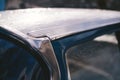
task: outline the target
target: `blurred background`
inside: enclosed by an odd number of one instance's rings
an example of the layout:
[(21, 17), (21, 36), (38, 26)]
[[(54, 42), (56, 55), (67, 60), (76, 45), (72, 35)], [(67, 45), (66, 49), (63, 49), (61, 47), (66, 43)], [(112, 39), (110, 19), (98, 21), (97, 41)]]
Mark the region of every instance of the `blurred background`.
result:
[(5, 9), (16, 9), (23, 8), (21, 9), (28, 8), (43, 7), (50, 7), (65, 8), (90, 8), (95, 9), (93, 8), (105, 9), (116, 10), (120, 10), (120, 0), (5, 0)]

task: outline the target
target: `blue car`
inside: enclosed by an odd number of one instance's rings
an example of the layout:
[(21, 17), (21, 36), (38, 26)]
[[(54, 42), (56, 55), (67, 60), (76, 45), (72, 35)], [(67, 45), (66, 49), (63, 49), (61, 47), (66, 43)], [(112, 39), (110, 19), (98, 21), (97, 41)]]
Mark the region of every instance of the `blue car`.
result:
[[(120, 49), (114, 49), (115, 46), (120, 44), (120, 12), (118, 11), (100, 10), (96, 9), (90, 10), (92, 9), (66, 9), (58, 8), (60, 9), (55, 8), (51, 9), (52, 8), (35, 8), (31, 9), (27, 9), (15, 10), (4, 11), (0, 12), (0, 80), (120, 80), (120, 68), (119, 70), (120, 64), (120, 54), (114, 51)], [(116, 40), (118, 40), (119, 41), (114, 43), (116, 44), (110, 44), (109, 47), (111, 47), (109, 51), (107, 47), (104, 50), (103, 48), (107, 45), (104, 41), (105, 45), (100, 45), (103, 43), (98, 44), (95, 40), (94, 43), (87, 44), (85, 43), (95, 39), (99, 36), (105, 35), (103, 34), (107, 34), (107, 39), (110, 40), (110, 36), (114, 37), (115, 34), (116, 36)], [(112, 53), (108, 55), (105, 51), (106, 51), (110, 52)], [(98, 45), (92, 47), (96, 42)], [(99, 51), (99, 50), (98, 47), (103, 50), (101, 51)], [(104, 36), (103, 38), (100, 40), (104, 40)], [(97, 50), (100, 53), (96, 53)], [(112, 37), (113, 41), (115, 40)]]

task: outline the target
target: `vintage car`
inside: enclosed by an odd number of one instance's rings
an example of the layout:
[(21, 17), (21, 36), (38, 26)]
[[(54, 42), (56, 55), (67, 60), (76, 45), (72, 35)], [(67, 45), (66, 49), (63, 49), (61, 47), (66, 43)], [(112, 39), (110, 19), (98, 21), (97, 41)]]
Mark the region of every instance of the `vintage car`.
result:
[[(67, 50), (79, 44), (82, 44), (88, 41), (92, 40), (97, 37), (105, 34), (116, 33), (111, 35), (117, 35), (118, 44), (119, 46), (120, 34), (119, 32), (120, 28), (120, 12), (118, 11), (103, 10), (93, 9), (66, 9), (58, 8), (60, 9), (55, 8), (51, 9), (52, 8), (32, 8), (34, 9), (12, 10), (4, 11), (0, 12), (0, 80), (120, 80), (120, 69), (119, 71), (120, 63), (120, 55), (116, 53), (114, 53), (109, 56), (105, 54), (99, 53), (103, 55), (103, 58), (100, 57), (95, 58), (95, 54), (90, 53), (88, 54), (81, 53), (82, 58), (76, 62), (77, 61), (68, 60), (66, 55), (70, 52)], [(74, 65), (73, 73), (77, 68), (79, 72), (78, 77), (80, 78), (76, 79), (76, 75), (72, 73), (70, 67)], [(92, 50), (95, 49), (93, 52), (98, 50), (99, 49), (88, 47)], [(89, 59), (90, 55), (94, 56), (94, 59)], [(70, 61), (74, 63), (69, 66), (68, 62)], [(78, 61), (82, 61), (86, 63), (83, 63), (79, 64)], [(92, 66), (86, 65), (87, 64), (91, 64), (88, 62), (91, 61)], [(80, 66), (82, 68), (75, 67), (76, 64)], [(114, 54), (118, 55), (112, 60), (114, 56)], [(71, 58), (75, 55), (70, 54)], [(103, 50), (103, 46), (99, 48)], [(75, 49), (75, 54), (77, 49), (79, 50), (79, 48)], [(99, 62), (98, 60), (97, 62), (98, 58), (100, 59)], [(83, 46), (81, 47), (87, 47), (85, 46), (81, 45)], [(85, 61), (85, 60), (89, 60), (86, 62)], [(110, 57), (109, 59), (106, 57)], [(92, 46), (93, 44), (89, 45)], [(84, 50), (87, 51), (87, 49)], [(103, 52), (105, 51), (104, 49)], [(89, 57), (84, 57), (87, 56)], [(107, 61), (105, 60), (108, 59)], [(101, 63), (103, 62), (104, 64)]]

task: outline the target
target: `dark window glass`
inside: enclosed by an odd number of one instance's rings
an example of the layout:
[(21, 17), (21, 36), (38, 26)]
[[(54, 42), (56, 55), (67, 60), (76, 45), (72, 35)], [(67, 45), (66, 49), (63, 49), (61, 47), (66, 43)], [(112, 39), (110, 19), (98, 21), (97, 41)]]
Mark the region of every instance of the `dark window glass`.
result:
[(70, 70), (70, 73), (72, 80), (120, 80), (120, 55), (118, 47), (116, 38), (115, 38), (114, 34), (107, 34), (102, 36), (101, 36), (94, 39), (95, 40), (90, 41), (80, 44), (79, 44), (76, 46), (75, 46), (68, 50), (67, 55), (67, 59)]
[(5, 39), (0, 38), (0, 80), (45, 80), (45, 76), (43, 71), (41, 67), (35, 58), (27, 51), (23, 48)]

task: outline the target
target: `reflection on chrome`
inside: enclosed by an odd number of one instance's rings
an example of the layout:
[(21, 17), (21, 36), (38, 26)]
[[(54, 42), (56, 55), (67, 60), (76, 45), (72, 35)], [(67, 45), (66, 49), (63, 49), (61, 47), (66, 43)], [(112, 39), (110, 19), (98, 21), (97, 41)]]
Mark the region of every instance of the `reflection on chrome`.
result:
[(43, 38), (34, 38), (33, 40), (36, 45), (36, 48), (40, 50), (38, 51), (40, 51), (42, 55), (45, 59), (47, 63), (49, 68), (50, 68), (51, 75), (51, 79), (49, 80), (60, 80), (60, 73), (57, 60), (52, 46), (50, 41), (49, 38), (45, 37)]

